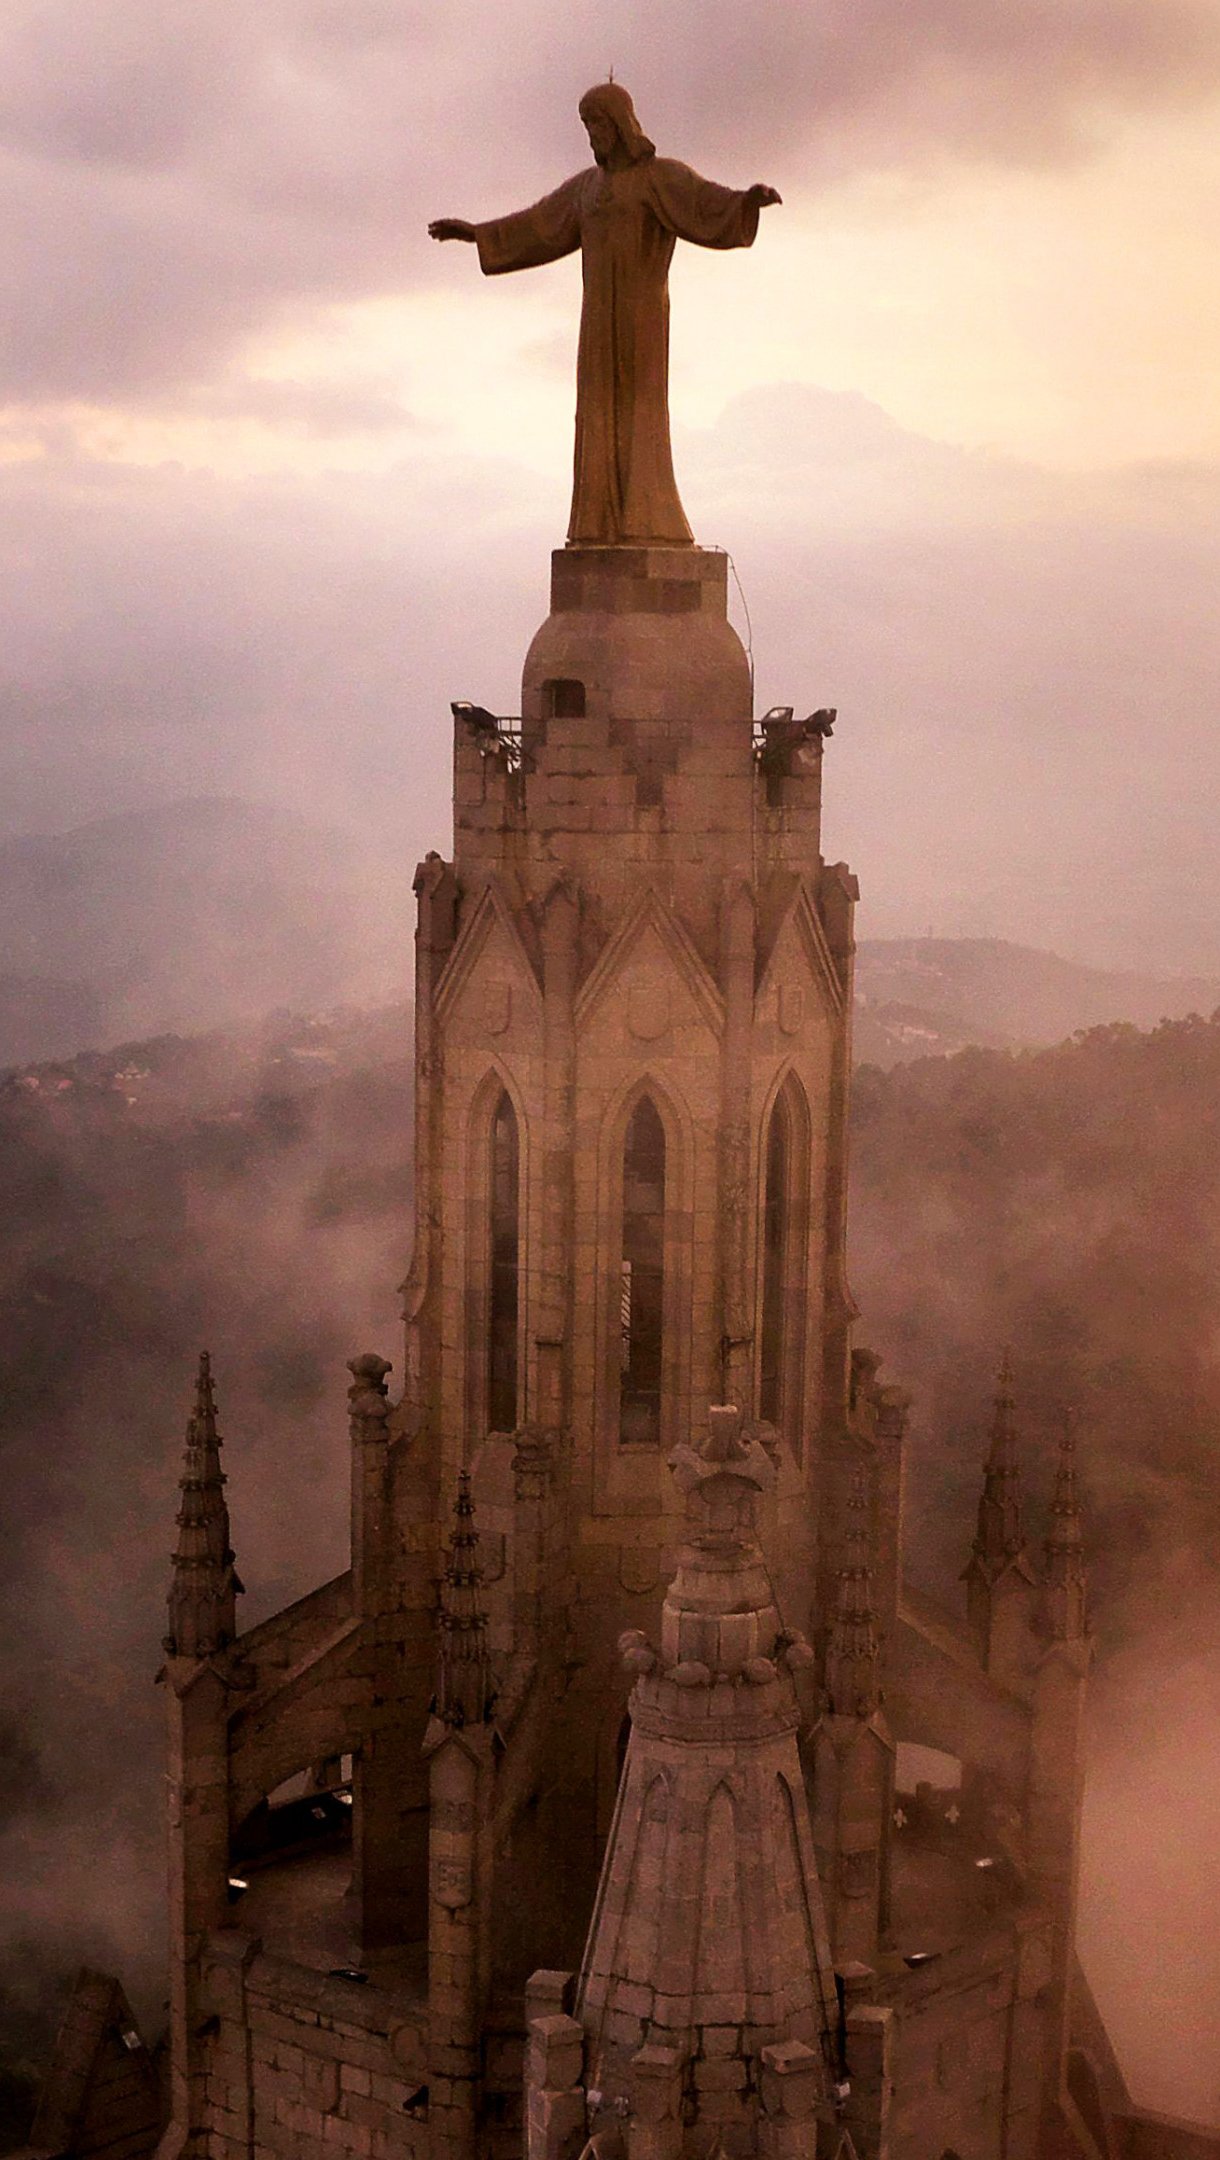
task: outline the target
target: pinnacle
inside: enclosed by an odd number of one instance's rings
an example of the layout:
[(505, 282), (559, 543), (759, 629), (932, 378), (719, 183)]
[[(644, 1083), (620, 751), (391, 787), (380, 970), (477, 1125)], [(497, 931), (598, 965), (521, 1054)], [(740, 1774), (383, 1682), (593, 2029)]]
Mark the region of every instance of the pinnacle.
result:
[(215, 1392), (209, 1352), (200, 1353), (195, 1383), (194, 1408), (187, 1422), (176, 1520), (178, 1528), (169, 1601), (169, 1629), (165, 1645), (173, 1655), (207, 1657), (228, 1645), (236, 1635), (235, 1596), (240, 1586), (234, 1570), (228, 1511), (224, 1496), (225, 1476), (220, 1467)]
[(1082, 1538), (1082, 1519), (1076, 1465), (1076, 1415), (1070, 1411), (1065, 1416), (1051, 1505), (1051, 1523), (1047, 1542), (1048, 1551), (1081, 1544)]
[(860, 1469), (854, 1477), (847, 1505), (844, 1558), (838, 1571), (836, 1607), (827, 1644), (825, 1678), (828, 1706), (834, 1715), (870, 1716), (880, 1703), (879, 1676), (880, 1650), (873, 1599), (869, 1505), (865, 1473)]
[(708, 1412), (708, 1433), (698, 1452), (706, 1463), (737, 1465), (749, 1461), (749, 1450), (742, 1440), (742, 1413), (733, 1405), (712, 1405)]
[(1074, 1639), (1084, 1635), (1086, 1628), (1087, 1583), (1083, 1547), (1083, 1525), (1076, 1466), (1076, 1412), (1068, 1411), (1065, 1416), (1051, 1505), (1050, 1522), (1045, 1544), (1047, 1589), (1050, 1621), (1054, 1634), (1062, 1639)]
[(205, 1349), (200, 1352), (196, 1382), (195, 1418), (214, 1439), (216, 1431), (216, 1407), (210, 1353)]
[(997, 1374), (991, 1437), (992, 1441), (991, 1453), (993, 1459), (998, 1459), (1006, 1444), (1016, 1442), (1015, 1415), (1014, 1374), (1011, 1349), (1007, 1345), (1003, 1350)]
[(481, 1607), (482, 1571), (477, 1558), (478, 1534), (474, 1526), (474, 1506), (468, 1470), (458, 1472), (452, 1531), (440, 1584), (438, 1618), (439, 1645), (435, 1701), (436, 1713), (444, 1723), (456, 1726), (485, 1723), (489, 1717), (494, 1699), (487, 1641), (487, 1614)]
[(979, 1505), (977, 1532), (973, 1547), (975, 1558), (998, 1573), (1005, 1563), (1020, 1559), (1026, 1548), (1015, 1414), (1014, 1378), (1011, 1351), (1006, 1346), (999, 1365), (988, 1455), (984, 1468), (984, 1489)]

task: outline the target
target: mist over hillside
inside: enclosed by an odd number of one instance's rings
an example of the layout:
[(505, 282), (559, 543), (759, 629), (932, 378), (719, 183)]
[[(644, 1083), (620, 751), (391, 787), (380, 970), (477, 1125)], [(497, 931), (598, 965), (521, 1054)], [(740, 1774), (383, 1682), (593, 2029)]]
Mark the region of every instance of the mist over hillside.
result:
[(1012, 1049), (1052, 1045), (1079, 1031), (1120, 1020), (1147, 1027), (1194, 1013), (1210, 1014), (1220, 1006), (1220, 978), (1158, 976), (1132, 971), (1109, 972), (999, 938), (928, 938), (862, 939), (857, 950), (854, 1049), (857, 1062), (888, 1065), (976, 1046)]
[[(401, 996), (414, 864), (376, 819), (359, 835), (307, 821), (282, 808), (200, 796), (92, 822), (69, 832), (0, 841), (0, 1067), (58, 1058), (145, 1035), (231, 1026), (274, 1010), (315, 1011), (343, 1004), (369, 1005)], [(999, 1049), (1055, 1042), (1079, 1029), (1122, 1018), (1142, 1025), (1220, 1006), (1220, 980), (1108, 973), (1001, 939), (863, 939), (857, 954), (856, 1059), (885, 1066), (978, 1044)]]
[[(411, 1121), (410, 1015), (402, 1007), (155, 1040), (13, 1073), (0, 1085), (0, 1401), (12, 1532), (0, 1596), (11, 1656), (0, 1701), (5, 1776), (0, 1861), (9, 1906), (0, 1958), (0, 2043), (32, 2072), (65, 1973), (82, 1958), (122, 1972), (152, 2030), (162, 2002), (161, 1702), (155, 1689), (182, 1440), (198, 1348), (213, 1351), (246, 1625), (346, 1564), (346, 1358), (371, 1348), (400, 1362), (397, 1287), (408, 1261)], [(1212, 1766), (1220, 1738), (1220, 1541), (1215, 1496), (1220, 1384), (1215, 1318), (1220, 1257), (1220, 1021), (1182, 1020), (1145, 1032), (1113, 1025), (1045, 1052), (982, 1050), (856, 1076), (851, 1270), (864, 1341), (914, 1394), (908, 1505), (913, 1570), (950, 1603), (970, 1544), (995, 1362), (1005, 1341), (1015, 1350), (1032, 1540), (1039, 1538), (1063, 1405), (1080, 1410), (1098, 1639), (1083, 1933), (1090, 1973), (1145, 2103), (1202, 2116), (1218, 2104), (1206, 2041), (1220, 2017), (1198, 1858), (1220, 1839)], [(1164, 1948), (1162, 2032), (1151, 2039), (1139, 1946), (1153, 1927)]]
[(64, 833), (13, 838), (0, 843), (0, 1066), (57, 1057), (135, 1036), (232, 1024), (280, 1008), (314, 1010), (346, 1001), (369, 1004), (400, 995), (412, 871), (377, 824), (365, 835), (344, 834), (275, 807), (225, 798), (197, 797), (101, 819)]

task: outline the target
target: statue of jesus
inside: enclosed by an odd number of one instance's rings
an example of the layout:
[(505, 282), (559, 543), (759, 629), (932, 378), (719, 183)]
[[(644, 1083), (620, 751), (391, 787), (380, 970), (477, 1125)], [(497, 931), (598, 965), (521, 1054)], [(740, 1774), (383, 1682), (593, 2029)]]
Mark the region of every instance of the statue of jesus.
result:
[(578, 357), (574, 485), (568, 540), (570, 545), (690, 544), (692, 535), (680, 502), (673, 473), (668, 410), (668, 272), (676, 237), (720, 250), (754, 243), (760, 209), (782, 200), (774, 189), (759, 183), (741, 192), (705, 180), (681, 162), (659, 157), (639, 124), (629, 94), (612, 81), (587, 92), (579, 108), (596, 162), (525, 210), (478, 224), (442, 217), (428, 226), (433, 239), (474, 242), (485, 275), (535, 267), (582, 250), (583, 298)]

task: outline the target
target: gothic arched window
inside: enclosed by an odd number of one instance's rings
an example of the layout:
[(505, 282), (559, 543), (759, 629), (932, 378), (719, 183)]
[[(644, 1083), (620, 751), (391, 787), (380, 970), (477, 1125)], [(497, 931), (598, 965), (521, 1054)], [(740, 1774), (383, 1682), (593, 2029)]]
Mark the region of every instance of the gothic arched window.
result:
[(489, 1271), (487, 1313), (487, 1422), (491, 1431), (510, 1432), (516, 1427), (518, 1414), (519, 1212), (520, 1153), (517, 1118), (506, 1090), (499, 1098), (491, 1125), (489, 1179)]
[(623, 1151), (623, 1197), (619, 1319), (620, 1439), (623, 1444), (657, 1446), (660, 1440), (663, 1337), (666, 1150), (664, 1126), (651, 1098), (642, 1095), (628, 1122)]
[(805, 1209), (803, 1203), (805, 1140), (795, 1082), (790, 1079), (776, 1097), (768, 1123), (764, 1150), (761, 1231), (761, 1289), (759, 1319), (759, 1415), (784, 1432), (798, 1457), (801, 1451), (800, 1405), (805, 1313)]
[(782, 1419), (789, 1224), (791, 1152), (790, 1118), (782, 1093), (776, 1100), (768, 1126), (764, 1188), (762, 1252), (763, 1279), (760, 1348), (760, 1379), (759, 1408), (761, 1417), (779, 1426)]

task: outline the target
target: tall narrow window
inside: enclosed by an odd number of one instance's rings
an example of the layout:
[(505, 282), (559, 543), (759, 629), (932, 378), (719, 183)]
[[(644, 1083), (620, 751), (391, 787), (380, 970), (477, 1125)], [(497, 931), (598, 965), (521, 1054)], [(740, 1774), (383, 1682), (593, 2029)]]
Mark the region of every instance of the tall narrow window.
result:
[(507, 1092), (501, 1093), (491, 1129), (490, 1196), (490, 1252), (488, 1312), (488, 1424), (491, 1431), (510, 1432), (517, 1425), (519, 1256), (519, 1142), (517, 1120)]
[(657, 1446), (660, 1441), (663, 1331), (665, 1176), (665, 1132), (655, 1106), (646, 1095), (638, 1102), (626, 1130), (623, 1164), (623, 1224), (620, 1292), (620, 1438), (623, 1444)]
[(762, 1229), (763, 1257), (759, 1410), (762, 1418), (778, 1426), (783, 1422), (786, 1325), (790, 1288), (788, 1280), (790, 1238), (789, 1199), (791, 1188), (791, 1138), (789, 1110), (782, 1094), (775, 1101), (768, 1128)]

